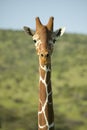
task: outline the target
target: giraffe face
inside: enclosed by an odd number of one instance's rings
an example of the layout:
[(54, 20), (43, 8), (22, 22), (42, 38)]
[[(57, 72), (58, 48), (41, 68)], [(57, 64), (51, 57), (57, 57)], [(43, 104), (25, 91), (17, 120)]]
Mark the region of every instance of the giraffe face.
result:
[(24, 28), (25, 32), (26, 32), (30, 35), (32, 36), (33, 40), (35, 43), (36, 50), (38, 55), (39, 55), (39, 59), (41, 64), (44, 65), (50, 64), (51, 60), (51, 56), (53, 51), (54, 45), (55, 42), (57, 37), (62, 36), (65, 30), (65, 28), (61, 28), (57, 30), (54, 32), (53, 31), (53, 17), (50, 17), (50, 18), (47, 25), (45, 26), (41, 24), (43, 23), (41, 23), (39, 18), (37, 16), (36, 21), (36, 31), (34, 31), (29, 28), (25, 26)]
[[(48, 56), (49, 55), (50, 56), (52, 54), (53, 50), (53, 46), (54, 46), (52, 37), (52, 33), (47, 29), (48, 28), (44, 26), (39, 30), (41, 31), (36, 32), (34, 36), (33, 37), (34, 42), (35, 40), (35, 45), (37, 52), (38, 55), (44, 56)], [(45, 55), (46, 52), (47, 55)]]
[(55, 41), (52, 36), (53, 33), (52, 32), (48, 30), (46, 26), (43, 26), (42, 28), (33, 35), (33, 40), (35, 43), (36, 50), (38, 55), (39, 55), (39, 57), (41, 64), (45, 64), (43, 65), (48, 64), (50, 63), (50, 58), (52, 54), (54, 46), (54, 41)]

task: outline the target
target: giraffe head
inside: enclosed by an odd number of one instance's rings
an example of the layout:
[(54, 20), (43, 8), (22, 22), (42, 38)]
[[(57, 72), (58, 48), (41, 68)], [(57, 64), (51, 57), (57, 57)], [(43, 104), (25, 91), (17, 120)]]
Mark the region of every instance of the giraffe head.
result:
[(34, 41), (37, 53), (39, 55), (39, 59), (41, 64), (44, 65), (50, 64), (51, 60), (51, 56), (53, 51), (55, 40), (56, 42), (57, 37), (58, 37), (62, 36), (65, 30), (65, 28), (59, 28), (58, 30), (54, 31), (53, 30), (53, 22), (54, 18), (52, 17), (51, 16), (47, 24), (48, 25), (43, 25), (40, 20), (39, 17), (36, 17), (36, 31), (34, 31), (28, 27), (24, 26), (24, 29), (27, 34), (32, 36), (33, 40)]

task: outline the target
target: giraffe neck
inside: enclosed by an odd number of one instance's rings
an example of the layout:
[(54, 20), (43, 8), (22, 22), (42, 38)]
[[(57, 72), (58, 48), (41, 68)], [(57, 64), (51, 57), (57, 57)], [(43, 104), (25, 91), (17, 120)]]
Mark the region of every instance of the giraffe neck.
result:
[(54, 117), (53, 106), (52, 95), (51, 80), (51, 65), (47, 65), (49, 66), (45, 65), (45, 66), (40, 65), (39, 70), (40, 75), (39, 84), (39, 101), (38, 116), (38, 130), (54, 130)]

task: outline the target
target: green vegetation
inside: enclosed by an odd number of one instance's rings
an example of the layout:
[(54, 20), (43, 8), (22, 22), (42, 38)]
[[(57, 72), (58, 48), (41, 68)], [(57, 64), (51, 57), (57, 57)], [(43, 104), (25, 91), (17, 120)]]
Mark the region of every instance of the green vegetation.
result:
[[(34, 44), (31, 38), (31, 37), (26, 36), (23, 31), (1, 30), (0, 31), (0, 130), (37, 130), (37, 122), (38, 100), (38, 80), (39, 76), (38, 71), (38, 57), (35, 50)], [(64, 34), (64, 36), (58, 40), (55, 46), (54, 52), (52, 56), (52, 76), (53, 98), (54, 102), (55, 122), (55, 129), (58, 130), (86, 130), (87, 128), (87, 35), (77, 34)]]

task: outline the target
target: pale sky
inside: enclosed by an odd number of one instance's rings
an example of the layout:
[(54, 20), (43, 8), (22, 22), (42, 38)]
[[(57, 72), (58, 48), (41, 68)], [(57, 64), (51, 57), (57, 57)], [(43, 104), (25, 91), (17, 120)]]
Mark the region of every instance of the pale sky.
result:
[(43, 24), (47, 24), (48, 20), (50, 16), (54, 16), (54, 30), (58, 29), (60, 27), (66, 27), (66, 32), (77, 33), (82, 33), (87, 34), (87, 0), (0, 0), (0, 29), (22, 29), (24, 25), (26, 25), (34, 29), (35, 29), (35, 17), (39, 16)]

